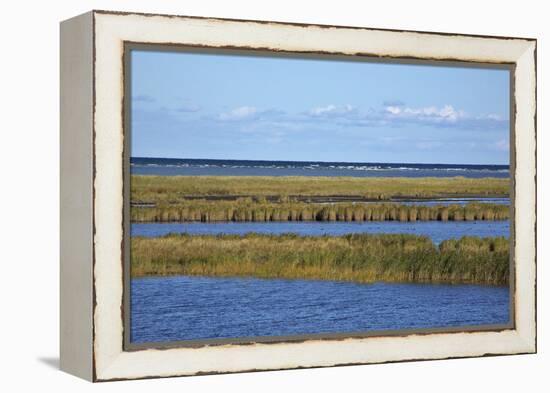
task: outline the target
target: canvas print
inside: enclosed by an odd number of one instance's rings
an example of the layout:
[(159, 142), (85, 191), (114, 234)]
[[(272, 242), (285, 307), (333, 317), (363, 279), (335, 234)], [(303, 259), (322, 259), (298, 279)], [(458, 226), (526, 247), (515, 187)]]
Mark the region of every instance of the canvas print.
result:
[(136, 48), (130, 50), (127, 107), (129, 114), (129, 200), (130, 244), (128, 290), (130, 343), (140, 345), (246, 340), (253, 341), (345, 335), (378, 334), (436, 329), (480, 329), (511, 324), (510, 197), (510, 70), (500, 66), (390, 62), (348, 57), (302, 57), (270, 53)]

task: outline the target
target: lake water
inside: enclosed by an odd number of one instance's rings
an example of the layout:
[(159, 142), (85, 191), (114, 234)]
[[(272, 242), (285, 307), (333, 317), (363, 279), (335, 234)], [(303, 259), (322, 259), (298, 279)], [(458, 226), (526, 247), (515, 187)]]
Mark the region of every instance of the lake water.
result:
[[(469, 203), (485, 203), (503, 205), (510, 205), (510, 198), (448, 198), (444, 199), (434, 199), (422, 201), (417, 200), (413, 201), (403, 200), (405, 201), (395, 201), (400, 204), (411, 205), (423, 206), (452, 205), (465, 205)], [(369, 203), (381, 203), (379, 202), (366, 202)]]
[[(136, 343), (155, 343), (171, 341), (332, 333), (346, 333), (387, 330), (456, 327), (502, 324), (509, 323), (509, 288), (494, 286), (379, 283), (367, 284), (327, 281), (175, 276), (131, 279), (131, 342)], [(470, 178), (498, 177), (507, 179), (510, 175), (507, 165), (388, 164), (217, 160), (162, 159), (131, 157), (131, 174), (154, 175), (295, 176), (412, 177), (443, 177), (462, 176)], [(206, 234), (244, 234), (252, 232), (274, 234), (293, 232), (302, 235), (341, 235), (353, 233), (404, 233), (429, 236), (435, 243), (464, 236), (509, 236), (510, 228), (507, 221), (442, 222), (438, 221), (413, 222), (338, 222), (150, 223), (131, 223), (131, 236), (161, 236), (171, 233)], [(457, 200), (409, 202), (421, 205), (467, 203), (473, 200), (462, 198)], [(497, 198), (480, 202), (509, 204), (508, 198)]]
[(238, 278), (217, 278), (178, 276), (132, 279), (131, 284), (131, 342), (136, 343), (146, 343), (203, 339), (269, 336), (282, 336), (323, 333), (343, 333), (364, 331), (473, 326), (491, 324), (506, 324), (509, 320), (509, 292), (507, 287), (467, 285), (404, 284), (386, 283), (360, 284), (347, 282)]
[(354, 233), (386, 233), (395, 234), (402, 233), (428, 236), (437, 244), (447, 239), (458, 238), (465, 236), (475, 236), (486, 237), (499, 236), (510, 237), (510, 228), (508, 219), (500, 221), (434, 221), (400, 222), (395, 221), (365, 222), (235, 222), (201, 223), (197, 222), (187, 223), (131, 223), (131, 236), (157, 237), (172, 233), (185, 233), (199, 235), (235, 234), (241, 235), (252, 232), (266, 234), (296, 233), (302, 235), (318, 236), (327, 235), (342, 235)]
[(461, 176), (471, 178), (495, 177), (506, 178), (510, 176), (508, 165), (419, 164), (403, 163), (375, 163), (323, 162), (239, 160), (187, 159), (131, 157), (131, 174), (168, 176), (177, 175), (200, 176), (204, 175), (219, 176), (339, 176), (366, 177), (448, 177)]

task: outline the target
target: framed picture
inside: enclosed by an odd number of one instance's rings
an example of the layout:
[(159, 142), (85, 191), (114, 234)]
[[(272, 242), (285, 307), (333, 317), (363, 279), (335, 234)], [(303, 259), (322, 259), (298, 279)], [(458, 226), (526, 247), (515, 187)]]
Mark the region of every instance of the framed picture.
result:
[(97, 381), (499, 355), (536, 352), (536, 40), (532, 39), (190, 17), (93, 11), (61, 23), (61, 369), (89, 380)]

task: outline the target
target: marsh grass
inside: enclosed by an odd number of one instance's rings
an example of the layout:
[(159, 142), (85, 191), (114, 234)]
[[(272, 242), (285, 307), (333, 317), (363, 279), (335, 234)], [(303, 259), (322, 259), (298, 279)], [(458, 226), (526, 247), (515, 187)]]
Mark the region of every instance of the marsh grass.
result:
[(259, 176), (153, 176), (131, 175), (131, 201), (136, 202), (147, 202), (152, 203), (165, 202), (176, 203), (189, 196), (239, 196), (284, 198), (290, 196), (354, 196), (376, 200), (387, 200), (393, 198), (428, 198), (462, 196), (509, 196), (510, 179), (496, 178), (472, 179), (463, 177), (441, 178), (422, 178), (326, 177), (315, 177), (301, 176), (293, 177)]
[(510, 208), (505, 205), (478, 203), (471, 203), (464, 205), (432, 206), (407, 205), (396, 203), (346, 203), (328, 204), (296, 202), (292, 201), (280, 202), (255, 201), (250, 198), (241, 198), (235, 201), (189, 200), (174, 204), (162, 202), (153, 207), (132, 207), (130, 214), (132, 222), (212, 222), (221, 221), (244, 222), (297, 221), (432, 221), (504, 220), (509, 218)]
[(228, 235), (209, 236), (203, 235), (171, 234), (160, 238), (135, 237), (131, 239), (131, 273), (133, 277), (144, 276), (189, 275), (220, 276), (246, 276), (264, 278), (309, 279), (352, 281), (365, 283), (378, 281), (440, 283), (466, 283), (504, 285), (508, 283), (509, 271), (509, 249), (508, 240), (504, 238), (487, 238), (465, 237), (458, 240), (443, 241), (437, 248), (427, 236), (380, 234), (382, 235), (358, 234), (342, 236), (301, 236), (294, 234), (274, 235), (248, 234), (244, 236)]

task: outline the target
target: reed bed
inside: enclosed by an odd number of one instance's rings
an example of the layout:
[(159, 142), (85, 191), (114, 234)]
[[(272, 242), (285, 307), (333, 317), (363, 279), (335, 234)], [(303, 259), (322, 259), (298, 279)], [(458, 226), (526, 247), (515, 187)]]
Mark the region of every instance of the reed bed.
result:
[(437, 248), (428, 237), (415, 235), (359, 234), (340, 236), (301, 236), (294, 234), (274, 235), (248, 234), (244, 236), (226, 235), (211, 236), (205, 235), (196, 236), (171, 234), (160, 238), (150, 238), (136, 237), (131, 239), (131, 273), (132, 277), (180, 275), (225, 276), (291, 279), (309, 279), (351, 281), (364, 283), (380, 281), (394, 282), (449, 283), (464, 283), (498, 285), (507, 285), (509, 277), (509, 241), (504, 238), (485, 238), (467, 237), (442, 242)]
[(131, 207), (130, 214), (132, 222), (214, 222), (221, 221), (244, 222), (297, 221), (409, 221), (445, 221), (504, 220), (509, 219), (510, 208), (505, 205), (482, 203), (471, 203), (464, 205), (442, 205), (430, 206), (408, 205), (396, 203), (344, 203), (330, 204), (295, 202), (291, 201), (275, 203), (264, 201), (255, 201), (250, 198), (244, 198), (234, 201), (191, 200), (175, 204), (161, 203), (153, 207)]
[(289, 177), (263, 176), (153, 176), (131, 175), (131, 201), (136, 202), (147, 202), (151, 203), (164, 202), (176, 203), (190, 196), (218, 197), (229, 196), (274, 197), (295, 196), (355, 196), (375, 200), (388, 200), (394, 198), (429, 198), (463, 196), (489, 196), (504, 197), (509, 196), (510, 180), (502, 178), (493, 178), (473, 179), (461, 177), (443, 178), (379, 178), (337, 177), (309, 177), (305, 176)]

